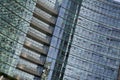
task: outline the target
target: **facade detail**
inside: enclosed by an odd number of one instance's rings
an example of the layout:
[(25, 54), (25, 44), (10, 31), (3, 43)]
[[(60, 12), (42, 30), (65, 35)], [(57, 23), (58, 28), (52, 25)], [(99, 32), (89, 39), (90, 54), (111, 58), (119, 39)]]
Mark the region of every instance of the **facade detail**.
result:
[(77, 21), (73, 38), (73, 41), (71, 42), (71, 46), (69, 55), (66, 68), (65, 71), (63, 80), (117, 80), (118, 70), (120, 62), (120, 42), (119, 40), (120, 30), (119, 24), (120, 26), (120, 5), (116, 4), (109, 0), (82, 0), (82, 3), (80, 8), (79, 15)]
[[(32, 16), (35, 6), (36, 3), (34, 1), (30, 0), (23, 1), (21, 0), (17, 1), (19, 0), (11, 0), (13, 1), (7, 0), (0, 0), (0, 26), (1, 24), (0, 29), (0, 43), (1, 41), (0, 46), (0, 70), (1, 74), (5, 73), (6, 74), (11, 77), (18, 79), (22, 79), (23, 80), (24, 78), (28, 78), (28, 80), (30, 80), (29, 78), (32, 78), (30, 77), (28, 77), (30, 74), (26, 73), (25, 72), (18, 69), (17, 68), (20, 63), (20, 62), (25, 61), (19, 58), (21, 57), (19, 57), (21, 53), (22, 49), (25, 39), (26, 34), (28, 30), (30, 21), (31, 21)], [(6, 78), (6, 75), (1, 75), (0, 76), (3, 76), (3, 80), (5, 76)], [(24, 68), (22, 65), (21, 68)], [(12, 80), (14, 79), (9, 78)]]
[(39, 80), (43, 78), (43, 80), (44, 80), (43, 74), (44, 76), (45, 67), (46, 63), (45, 62), (47, 57), (51, 39), (52, 35), (55, 25), (56, 20), (58, 13), (57, 9), (55, 9), (55, 5), (56, 5), (54, 0), (48, 1), (50, 0), (18, 0), (11, 0), (13, 1), (7, 0), (1, 0), (0, 3), (0, 10), (1, 8), (0, 15), (0, 26), (1, 24), (0, 31), (0, 39), (1, 43), (0, 45), (1, 49), (0, 58), (0, 70), (2, 78), (4, 78), (7, 76), (3, 75), (3, 73), (7, 74), (9, 79), (13, 80), (12, 77), (15, 79), (22, 80)]
[(113, 0), (0, 0), (0, 80), (120, 80), (120, 40), (120, 3)]

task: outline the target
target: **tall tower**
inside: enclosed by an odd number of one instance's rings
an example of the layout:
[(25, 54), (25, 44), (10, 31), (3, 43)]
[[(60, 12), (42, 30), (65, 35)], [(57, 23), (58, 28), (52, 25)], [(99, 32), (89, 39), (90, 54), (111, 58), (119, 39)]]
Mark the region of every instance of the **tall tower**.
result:
[[(57, 9), (55, 6), (57, 5), (55, 0), (11, 0), (13, 1), (7, 0), (0, 0), (0, 76), (2, 76), (2, 79), (8, 78), (10, 80), (18, 79), (19, 80), (43, 80), (47, 79), (47, 75), (49, 71), (49, 66), (47, 65), (51, 65), (51, 62), (50, 61), (46, 61), (47, 58), (52, 59), (52, 57), (49, 57), (48, 51), (49, 51), (51, 39), (53, 34), (52, 34), (54, 29), (56, 20), (58, 13)], [(59, 5), (59, 0), (58, 3)]]
[[(27, 73), (23, 74), (23, 72), (22, 72), (17, 69), (16, 70), (16, 65), (18, 64), (20, 57), (19, 57), (21, 53), (22, 47), (24, 43), (25, 38), (29, 25), (30, 21), (32, 17), (32, 11), (34, 11), (35, 3), (34, 1), (30, 0), (23, 1), (11, 0), (13, 1), (7, 0), (0, 0), (0, 76), (2, 75), (4, 80), (4, 76), (8, 76), (11, 80), (14, 80), (10, 78), (13, 77), (14, 77), (18, 74), (24, 75), (26, 74), (27, 76)], [(7, 75), (4, 75), (5, 74)], [(12, 77), (9, 77), (10, 76)]]
[(120, 4), (111, 0), (82, 0), (82, 3), (80, 8), (79, 15), (77, 19), (77, 21), (74, 34), (73, 39), (71, 43), (71, 46), (67, 63), (64, 75), (63, 80), (117, 80), (118, 71), (120, 62), (120, 20)]
[(5, 80), (63, 80), (117, 80), (117, 77), (119, 77), (120, 55), (120, 15), (120, 3), (113, 0), (0, 0), (0, 79)]

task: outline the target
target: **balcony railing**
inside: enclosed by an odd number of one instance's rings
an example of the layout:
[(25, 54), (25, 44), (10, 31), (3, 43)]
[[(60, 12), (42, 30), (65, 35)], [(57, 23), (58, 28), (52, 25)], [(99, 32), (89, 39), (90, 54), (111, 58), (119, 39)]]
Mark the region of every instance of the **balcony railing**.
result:
[(49, 39), (46, 38), (46, 39), (43, 38), (33, 32), (34, 31), (29, 30), (27, 34), (28, 37), (35, 40), (35, 41), (40, 42), (44, 44), (49, 45), (50, 42)]
[(35, 9), (34, 12), (33, 16), (41, 20), (46, 23), (51, 25), (55, 25), (55, 19), (51, 17), (51, 18), (46, 17), (42, 11), (38, 11), (38, 9)]
[(30, 41), (25, 40), (24, 45), (24, 47), (26, 47), (31, 50), (37, 52), (35, 53), (39, 53), (42, 54), (47, 55), (47, 51), (44, 49), (42, 49), (33, 45)]
[(57, 10), (54, 9), (48, 6), (42, 2), (43, 1), (38, 0), (36, 5), (39, 9), (40, 8), (46, 12), (54, 16), (57, 16), (58, 13)]
[(41, 61), (29, 55), (24, 52), (22, 52), (20, 56), (21, 57), (34, 63), (40, 65), (44, 65), (44, 61)]
[(44, 27), (46, 25), (40, 24), (39, 23), (35, 18), (32, 18), (31, 23), (31, 27), (35, 28), (35, 29), (40, 31), (46, 34), (50, 34), (51, 35), (52, 34), (52, 30), (50, 29), (48, 29)]
[(41, 73), (36, 70), (37, 69), (30, 68), (25, 65), (19, 63), (17, 66), (17, 68), (30, 74), (40, 77), (42, 73), (41, 71)]
[(14, 79), (15, 78), (18, 80), (27, 80), (25, 79), (24, 78), (19, 76), (20, 75), (14, 75)]

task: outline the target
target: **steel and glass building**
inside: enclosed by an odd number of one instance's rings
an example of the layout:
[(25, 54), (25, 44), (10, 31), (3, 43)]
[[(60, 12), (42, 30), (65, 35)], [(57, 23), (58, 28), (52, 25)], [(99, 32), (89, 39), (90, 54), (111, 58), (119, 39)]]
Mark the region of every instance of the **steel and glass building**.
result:
[(119, 80), (120, 71), (119, 67), (120, 63), (120, 3), (113, 0), (0, 0), (0, 79), (5, 80), (45, 80)]
[(64, 75), (63, 80), (117, 80), (118, 72), (120, 61), (120, 5), (119, 3), (112, 0), (82, 0), (82, 3), (81, 3), (79, 12), (75, 28), (75, 31), (74, 31), (70, 49), (66, 67)]
[(21, 80), (45, 80), (46, 78), (46, 73), (47, 75), (49, 71), (49, 67), (47, 66), (52, 64), (48, 61), (45, 60), (49, 57), (50, 57), (51, 53), (48, 53), (50, 46), (51, 39), (53, 34), (52, 34), (54, 29), (56, 20), (58, 13), (57, 9), (60, 1), (57, 1), (57, 4), (55, 0), (0, 0), (0, 75), (2, 79), (3, 80), (7, 78), (10, 80), (16, 79)]

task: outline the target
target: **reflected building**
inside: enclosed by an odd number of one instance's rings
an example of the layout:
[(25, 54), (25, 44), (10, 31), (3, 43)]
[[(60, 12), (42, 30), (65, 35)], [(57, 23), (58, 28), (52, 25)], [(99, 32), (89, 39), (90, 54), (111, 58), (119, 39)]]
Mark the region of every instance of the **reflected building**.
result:
[(0, 79), (5, 80), (45, 80), (117, 80), (117, 77), (119, 77), (120, 51), (120, 27), (119, 29), (120, 21), (120, 4), (112, 0), (11, 0), (13, 1), (7, 0), (0, 0), (0, 40)]

